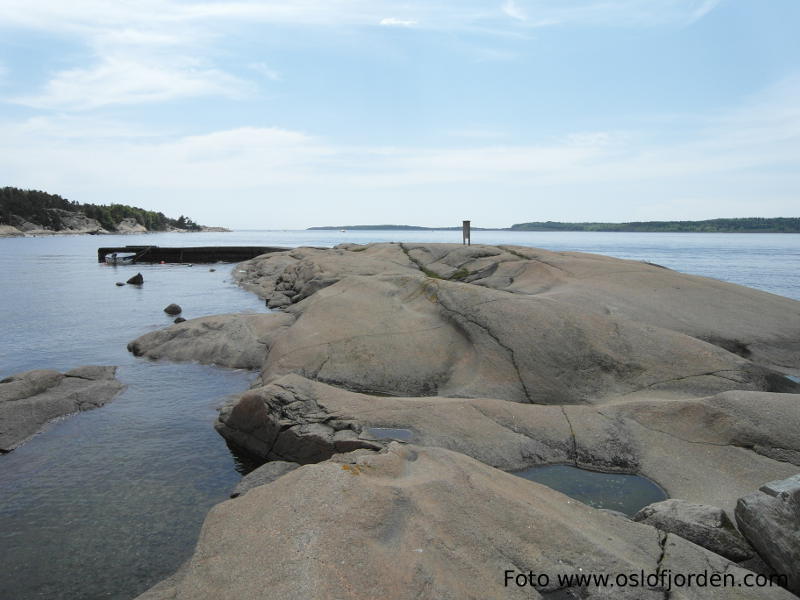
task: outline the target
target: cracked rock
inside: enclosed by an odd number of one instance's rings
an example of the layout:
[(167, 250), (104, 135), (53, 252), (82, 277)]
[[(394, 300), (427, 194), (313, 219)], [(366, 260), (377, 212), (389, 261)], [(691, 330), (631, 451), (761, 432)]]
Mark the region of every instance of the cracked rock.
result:
[(740, 498), (736, 507), (735, 516), (740, 529), (764, 561), (778, 573), (787, 575), (789, 580), (788, 588), (800, 595), (800, 518), (800, 474), (783, 480), (773, 481), (764, 485), (756, 492)]
[(632, 519), (655, 527), (660, 530), (677, 535), (735, 562), (745, 561), (753, 556), (753, 550), (742, 536), (722, 509), (711, 506), (693, 503), (678, 499), (671, 499), (649, 505), (638, 512)]

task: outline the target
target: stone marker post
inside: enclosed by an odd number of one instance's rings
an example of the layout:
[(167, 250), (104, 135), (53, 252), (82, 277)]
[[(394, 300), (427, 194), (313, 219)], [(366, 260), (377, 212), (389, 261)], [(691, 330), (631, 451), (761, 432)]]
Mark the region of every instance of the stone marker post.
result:
[(471, 245), (471, 241), (470, 237), (471, 233), (471, 227), (470, 223), (472, 222), (468, 220), (464, 220), (462, 226), (462, 243), (466, 245)]

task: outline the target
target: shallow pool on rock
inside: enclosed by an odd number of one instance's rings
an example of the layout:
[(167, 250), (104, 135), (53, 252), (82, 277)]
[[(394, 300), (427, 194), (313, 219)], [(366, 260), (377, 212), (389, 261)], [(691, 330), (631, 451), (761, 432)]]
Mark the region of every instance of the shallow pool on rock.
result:
[(617, 473), (605, 473), (583, 469), (569, 465), (544, 465), (512, 473), (518, 476), (548, 486), (592, 507), (618, 511), (631, 516), (649, 504), (667, 499), (667, 495), (657, 484), (643, 476)]

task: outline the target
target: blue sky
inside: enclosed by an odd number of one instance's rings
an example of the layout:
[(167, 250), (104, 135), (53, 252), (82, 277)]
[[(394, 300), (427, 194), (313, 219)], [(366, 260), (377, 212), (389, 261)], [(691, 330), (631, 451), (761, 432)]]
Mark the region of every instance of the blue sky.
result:
[(184, 0), (1, 0), (0, 5), (0, 184), (41, 189), (83, 202), (121, 202), (193, 217), (202, 223), (243, 228), (297, 228), (323, 224), (400, 223), (450, 226), (470, 217), (476, 226), (503, 226), (531, 220), (615, 221), (753, 216), (798, 216), (800, 210), (800, 3), (795, 0), (520, 0), (439, 2), (374, 0), (218, 1)]

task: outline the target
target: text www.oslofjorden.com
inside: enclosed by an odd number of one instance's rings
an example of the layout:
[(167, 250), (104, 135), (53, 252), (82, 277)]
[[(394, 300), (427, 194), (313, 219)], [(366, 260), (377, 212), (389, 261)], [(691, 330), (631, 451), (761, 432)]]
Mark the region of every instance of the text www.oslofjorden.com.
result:
[(737, 579), (733, 573), (721, 573), (705, 571), (694, 573), (674, 572), (670, 569), (664, 569), (657, 572), (646, 572), (642, 570), (638, 572), (620, 573), (563, 573), (552, 575), (544, 573), (523, 572), (512, 570), (504, 570), (504, 587), (532, 587), (541, 591), (568, 588), (595, 587), (614, 588), (649, 588), (670, 591), (674, 588), (719, 588), (742, 587), (746, 588), (785, 587), (789, 581), (786, 574), (766, 575), (748, 572)]

